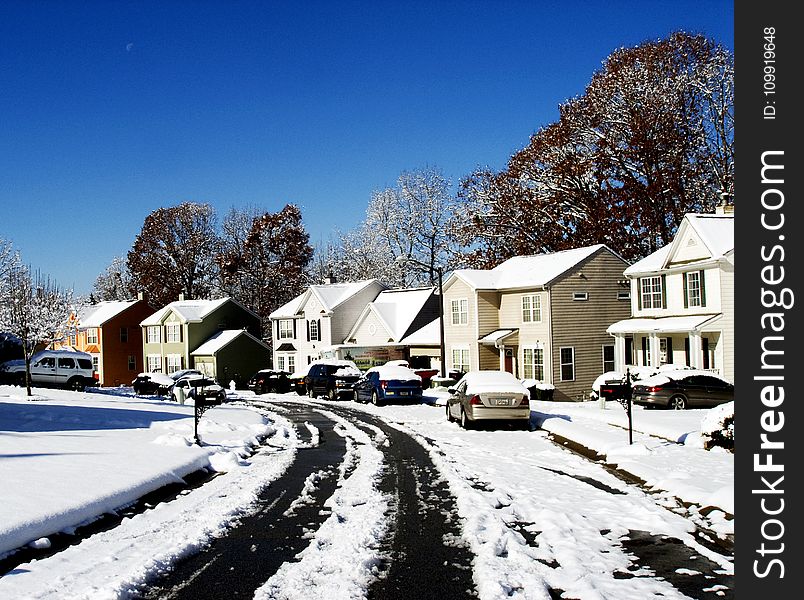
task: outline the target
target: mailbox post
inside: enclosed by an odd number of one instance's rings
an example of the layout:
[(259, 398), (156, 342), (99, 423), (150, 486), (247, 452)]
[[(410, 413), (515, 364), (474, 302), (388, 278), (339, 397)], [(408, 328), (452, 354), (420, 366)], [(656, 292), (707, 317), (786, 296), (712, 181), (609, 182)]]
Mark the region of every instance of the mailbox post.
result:
[(201, 446), (201, 440), (198, 431), (198, 426), (200, 419), (205, 411), (211, 408), (222, 404), (222, 399), (218, 396), (208, 398), (204, 393), (198, 393), (198, 387), (192, 386), (188, 395), (194, 399), (194, 439), (196, 444)]

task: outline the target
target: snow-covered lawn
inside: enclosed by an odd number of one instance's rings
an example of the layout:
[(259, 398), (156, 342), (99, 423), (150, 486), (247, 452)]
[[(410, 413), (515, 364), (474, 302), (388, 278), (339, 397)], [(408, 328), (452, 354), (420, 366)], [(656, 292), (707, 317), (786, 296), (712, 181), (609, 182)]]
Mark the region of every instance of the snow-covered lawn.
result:
[[(710, 509), (705, 525), (723, 535), (733, 533), (734, 489), (733, 454), (702, 450), (699, 433), (705, 410), (675, 411), (634, 410), (634, 445), (628, 445), (627, 419), (619, 404), (537, 402), (531, 401), (532, 422), (542, 430), (528, 432), (493, 429), (468, 432), (445, 420), (444, 393), (429, 392), (424, 404), (375, 406), (346, 402), (314, 401), (325, 415), (340, 422), (336, 431), (360, 444), (349, 446), (348, 455), (357, 468), (327, 503), (333, 514), (317, 532), (298, 562), (284, 565), (257, 593), (257, 597), (299, 597), (298, 587), (341, 571), (337, 584), (355, 598), (369, 585), (385, 523), (386, 499), (374, 488), (385, 437), (377, 430), (372, 439), (333, 412), (338, 406), (366, 411), (415, 436), (428, 450), (455, 496), (463, 524), (463, 540), (475, 554), (475, 580), (481, 599), (501, 598), (518, 590), (531, 590), (522, 597), (539, 597), (547, 587), (565, 590), (571, 597), (641, 598), (656, 593), (678, 597), (666, 582), (648, 577), (623, 580), (613, 575), (627, 569), (630, 562), (619, 542), (632, 529), (678, 538), (731, 573), (731, 563), (699, 546), (691, 534), (696, 519), (678, 509), (676, 499)], [(29, 563), (0, 580), (0, 597), (119, 597), (221, 533), (252, 505), (258, 491), (285, 471), (301, 445), (281, 406), (266, 416), (242, 405), (229, 404), (206, 411), (199, 430), (205, 446), (193, 446), (193, 407), (129, 396), (36, 389), (36, 401), (27, 400), (18, 387), (0, 387), (0, 473), (4, 486), (0, 515), (0, 554), (27, 543), (47, 544), (45, 536), (72, 528), (133, 501), (145, 493), (201, 468), (224, 473), (196, 490), (144, 512), (49, 559)], [(594, 450), (660, 492), (648, 494), (623, 482), (598, 464), (580, 458), (547, 440), (548, 431)], [(537, 550), (510, 528), (519, 523), (539, 539)], [(259, 399), (309, 403), (305, 397), (267, 394)], [(260, 437), (271, 435), (271, 449), (251, 455)], [(242, 399), (254, 398), (250, 392), (237, 392)]]

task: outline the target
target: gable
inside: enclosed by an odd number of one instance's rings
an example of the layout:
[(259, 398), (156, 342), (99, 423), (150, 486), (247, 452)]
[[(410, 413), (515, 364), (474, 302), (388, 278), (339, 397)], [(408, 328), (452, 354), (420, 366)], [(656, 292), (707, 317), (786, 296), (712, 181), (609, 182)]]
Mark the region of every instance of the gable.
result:
[(363, 313), (362, 317), (350, 334), (350, 340), (345, 341), (355, 340), (358, 345), (381, 345), (387, 343), (389, 339), (393, 339), (393, 334), (388, 329), (386, 325), (373, 309), (370, 308)]
[(665, 263), (666, 267), (686, 263), (711, 259), (712, 255), (702, 239), (693, 228), (686, 226), (679, 231), (668, 256)]

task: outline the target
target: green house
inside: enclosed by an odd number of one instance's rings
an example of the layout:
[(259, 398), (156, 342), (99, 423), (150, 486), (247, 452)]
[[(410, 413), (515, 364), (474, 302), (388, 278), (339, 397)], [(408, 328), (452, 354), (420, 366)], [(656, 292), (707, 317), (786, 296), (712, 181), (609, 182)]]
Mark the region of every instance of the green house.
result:
[[(143, 362), (146, 371), (170, 374), (188, 368), (196, 368), (220, 379), (231, 373), (237, 373), (246, 380), (256, 370), (267, 367), (269, 352), (266, 345), (260, 342), (260, 319), (258, 315), (232, 298), (226, 297), (212, 300), (185, 300), (181, 298), (157, 311), (140, 323), (143, 339)], [(217, 359), (209, 362), (210, 354), (194, 356), (194, 352), (213, 339), (220, 341), (225, 338), (230, 342), (215, 350), (226, 355), (226, 364)], [(226, 331), (245, 332), (249, 334), (249, 349), (235, 353), (236, 348), (246, 348), (246, 342), (239, 340), (231, 349), (227, 348), (237, 336), (232, 335), (220, 337)], [(218, 365), (227, 367), (226, 374), (217, 369)], [(257, 368), (251, 368), (256, 362), (260, 363)]]

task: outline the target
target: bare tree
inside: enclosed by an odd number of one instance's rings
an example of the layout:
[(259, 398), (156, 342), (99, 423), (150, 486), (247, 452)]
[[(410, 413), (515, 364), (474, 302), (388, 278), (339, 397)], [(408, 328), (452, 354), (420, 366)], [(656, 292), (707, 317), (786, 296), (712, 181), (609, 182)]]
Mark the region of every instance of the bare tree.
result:
[(104, 272), (96, 278), (91, 295), (92, 301), (122, 301), (130, 299), (136, 292), (136, 284), (128, 270), (126, 260), (123, 256), (113, 257), (113, 259)]
[(63, 290), (49, 278), (38, 273), (32, 277), (29, 268), (20, 265), (12, 268), (8, 276), (10, 287), (6, 301), (2, 308), (2, 321), (6, 330), (17, 337), (21, 341), (25, 363), (25, 382), (28, 396), (32, 396), (30, 370), (31, 358), (40, 346), (46, 346), (64, 336), (69, 313), (74, 309), (71, 290)]

